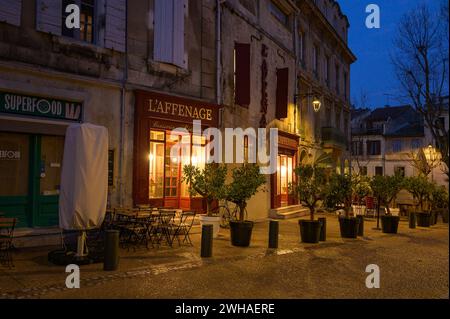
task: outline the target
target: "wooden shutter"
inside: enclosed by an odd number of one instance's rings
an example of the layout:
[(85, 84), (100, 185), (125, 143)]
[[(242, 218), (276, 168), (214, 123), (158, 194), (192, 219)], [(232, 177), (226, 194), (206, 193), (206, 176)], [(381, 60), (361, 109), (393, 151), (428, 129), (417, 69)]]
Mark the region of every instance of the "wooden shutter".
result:
[(61, 35), (62, 25), (62, 1), (56, 0), (36, 0), (36, 27), (38, 31), (49, 33), (56, 35)]
[(0, 0), (0, 22), (5, 22), (16, 26), (20, 26), (21, 18), (21, 13), (22, 1), (20, 0)]
[(154, 60), (160, 62), (173, 64), (182, 67), (186, 67), (184, 41), (185, 37), (184, 34), (185, 0), (155, 0), (154, 5)]
[(106, 0), (105, 35), (105, 47), (121, 52), (125, 52), (126, 40), (126, 8), (127, 0)]
[(289, 68), (281, 68), (283, 69), (278, 69), (276, 74), (277, 78), (276, 97), (276, 113), (275, 115), (277, 119), (287, 118), (288, 106), (288, 102), (289, 86), (288, 88), (289, 80)]
[(250, 95), (250, 56), (250, 44), (239, 43), (235, 43), (235, 103), (242, 106), (249, 106), (251, 100)]

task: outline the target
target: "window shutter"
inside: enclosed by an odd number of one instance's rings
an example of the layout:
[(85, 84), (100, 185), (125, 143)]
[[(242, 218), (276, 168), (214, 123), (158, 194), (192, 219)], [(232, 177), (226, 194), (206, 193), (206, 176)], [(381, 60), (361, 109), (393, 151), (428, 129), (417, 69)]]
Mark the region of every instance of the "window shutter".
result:
[(49, 33), (56, 35), (61, 35), (62, 23), (62, 1), (54, 0), (36, 0), (36, 27), (38, 31)]
[(184, 30), (185, 0), (155, 0), (154, 15), (154, 60), (160, 62), (173, 64), (182, 67), (186, 67), (185, 59), (184, 38), (185, 40)]
[(173, 30), (174, 28), (173, 37), (174, 35), (173, 42), (173, 64), (174, 64), (180, 67), (186, 67), (185, 58), (185, 52), (184, 43), (185, 35), (184, 31), (185, 19), (184, 21), (185, 13), (185, 0), (174, 0), (174, 21), (173, 26), (174, 24)]
[(20, 26), (21, 18), (21, 9), (22, 5), (21, 0), (0, 0), (0, 22), (5, 22), (16, 26)]
[(288, 98), (289, 90), (288, 92), (289, 72), (289, 68), (283, 68), (281, 69), (277, 69), (277, 77), (276, 100), (276, 113), (275, 115), (277, 119), (287, 118), (288, 106)]
[(250, 44), (236, 43), (235, 48), (235, 103), (242, 106), (249, 106), (251, 100), (250, 95)]
[(126, 38), (126, 0), (107, 0), (106, 3), (105, 31), (105, 47), (111, 49), (121, 52), (126, 52)]

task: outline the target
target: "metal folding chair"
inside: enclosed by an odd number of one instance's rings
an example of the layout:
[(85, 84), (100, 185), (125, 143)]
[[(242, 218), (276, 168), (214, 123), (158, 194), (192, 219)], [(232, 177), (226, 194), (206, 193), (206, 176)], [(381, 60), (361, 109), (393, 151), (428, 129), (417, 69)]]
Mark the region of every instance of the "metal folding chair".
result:
[(155, 239), (156, 245), (160, 246), (163, 239), (165, 239), (166, 243), (170, 246), (172, 246), (171, 236), (172, 230), (174, 227), (174, 222), (176, 211), (174, 210), (168, 210), (160, 210), (158, 215), (156, 224), (152, 232)]
[[(182, 243), (187, 243), (192, 246), (193, 246), (190, 236), (190, 231), (193, 225), (195, 219), (196, 213), (194, 212), (182, 212), (179, 221), (179, 223), (175, 225), (174, 232), (171, 242), (173, 245), (173, 242), (176, 238), (180, 247)], [(180, 242), (180, 237), (184, 237), (183, 238)]]
[(0, 218), (0, 263), (5, 265), (9, 267), (14, 267), (12, 256), (11, 252), (13, 247), (12, 243), (14, 235), (14, 230), (17, 222), (17, 218)]

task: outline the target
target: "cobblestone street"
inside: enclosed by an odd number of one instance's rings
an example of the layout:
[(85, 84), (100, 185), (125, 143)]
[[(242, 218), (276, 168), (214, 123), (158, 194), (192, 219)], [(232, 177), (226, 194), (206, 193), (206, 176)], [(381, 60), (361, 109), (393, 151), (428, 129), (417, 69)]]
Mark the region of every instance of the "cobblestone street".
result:
[[(337, 217), (328, 215), (327, 241), (316, 245), (299, 243), (297, 220), (280, 221), (279, 250), (266, 250), (268, 222), (256, 224), (250, 249), (230, 246), (228, 230), (221, 230), (221, 236), (214, 241), (214, 258), (204, 259), (199, 258), (200, 234), (193, 234), (194, 247), (166, 248), (133, 251), (121, 250), (120, 270), (116, 272), (102, 272), (102, 264), (81, 266), (81, 288), (68, 290), (65, 286), (66, 273), (64, 267), (49, 265), (46, 260), (47, 250), (36, 250), (18, 251), (15, 255), (15, 270), (0, 269), (0, 298), (371, 298), (448, 298), (448, 224), (439, 223), (429, 229), (423, 228), (409, 229), (406, 221), (401, 221), (398, 235), (389, 235), (373, 229), (376, 225), (375, 221), (365, 221), (365, 237), (353, 240), (340, 238)], [(365, 270), (368, 264), (377, 264), (380, 268), (381, 288), (377, 289), (366, 289), (365, 281), (368, 274)]]

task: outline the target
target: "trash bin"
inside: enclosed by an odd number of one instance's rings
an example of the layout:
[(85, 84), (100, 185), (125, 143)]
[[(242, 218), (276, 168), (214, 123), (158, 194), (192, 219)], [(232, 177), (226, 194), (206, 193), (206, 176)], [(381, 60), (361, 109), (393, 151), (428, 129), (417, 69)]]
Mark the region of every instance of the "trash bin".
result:
[(104, 263), (104, 271), (114, 271), (118, 269), (119, 259), (119, 230), (105, 230), (105, 240)]

